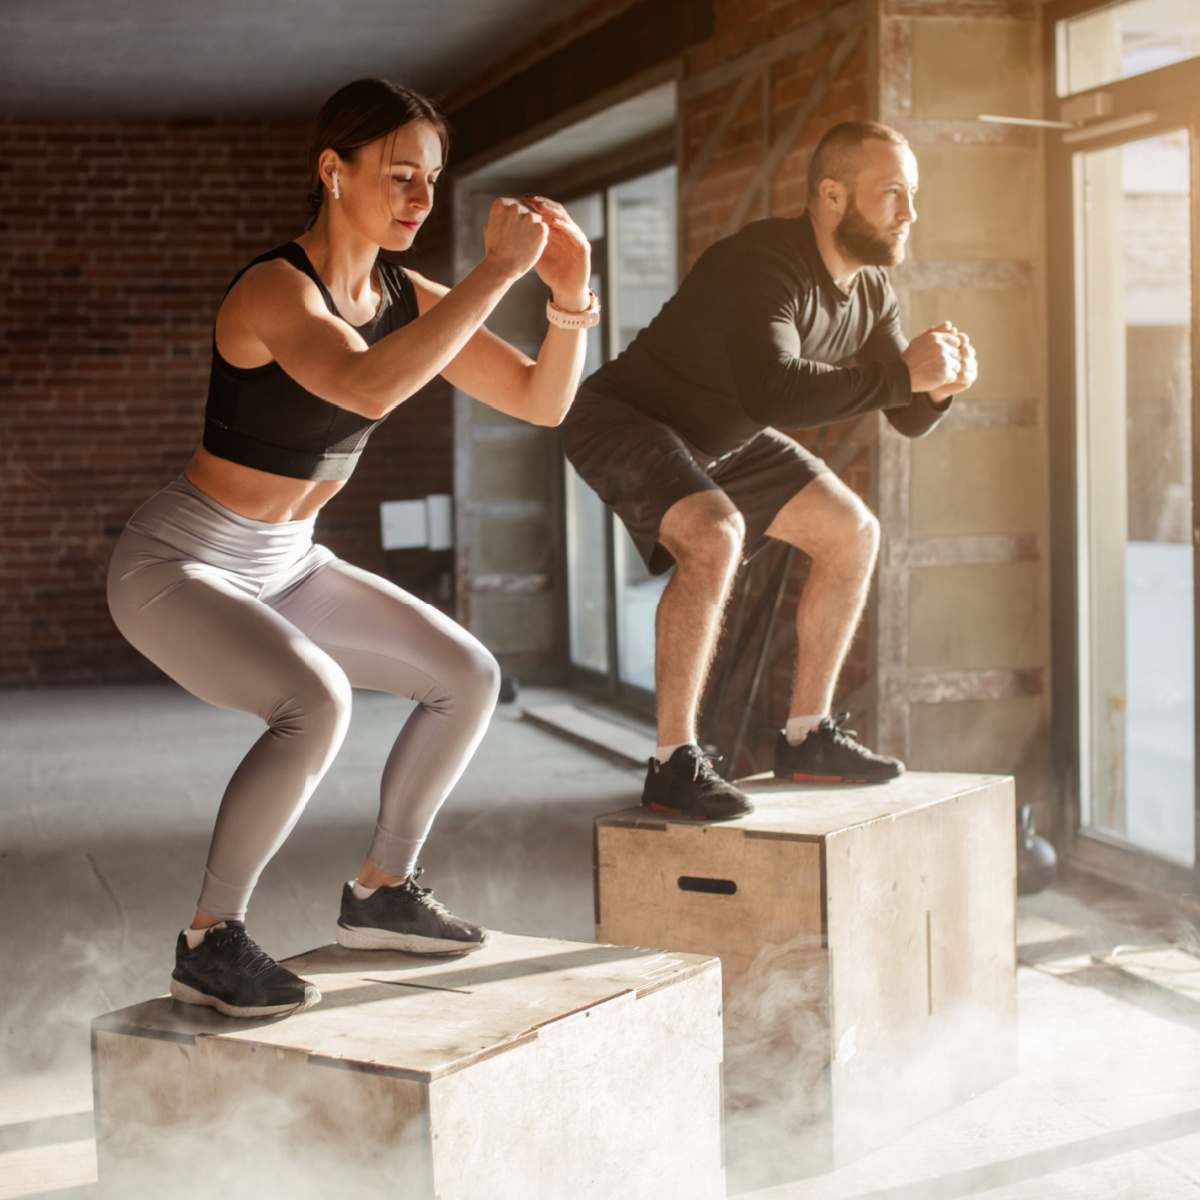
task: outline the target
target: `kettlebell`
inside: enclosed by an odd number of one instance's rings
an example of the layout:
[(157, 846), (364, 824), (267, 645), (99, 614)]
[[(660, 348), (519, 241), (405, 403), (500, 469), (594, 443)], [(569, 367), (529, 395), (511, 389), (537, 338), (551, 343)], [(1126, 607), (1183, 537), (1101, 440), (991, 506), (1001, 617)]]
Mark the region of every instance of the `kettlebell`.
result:
[(1017, 835), (1017, 890), (1019, 895), (1030, 895), (1041, 891), (1052, 883), (1057, 873), (1057, 856), (1053, 846), (1048, 840), (1037, 833), (1034, 826), (1032, 804), (1023, 804), (1019, 811), (1020, 819)]

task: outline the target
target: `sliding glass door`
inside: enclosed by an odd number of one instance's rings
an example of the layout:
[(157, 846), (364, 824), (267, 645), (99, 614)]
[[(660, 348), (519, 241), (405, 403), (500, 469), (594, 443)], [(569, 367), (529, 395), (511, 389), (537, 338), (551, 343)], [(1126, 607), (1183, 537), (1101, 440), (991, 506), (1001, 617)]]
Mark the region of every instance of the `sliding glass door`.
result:
[(1092, 866), (1174, 888), (1189, 886), (1197, 863), (1196, 646), (1196, 306), (1198, 137), (1200, 116), (1200, 4), (1139, 0), (1103, 5), (1061, 0), (1046, 10), (1053, 23), (1055, 71), (1060, 133), (1049, 134), (1052, 373), (1071, 393), (1052, 396), (1052, 407), (1066, 403), (1070, 414), (1052, 410), (1056, 484), (1073, 479), (1069, 510), (1059, 489), (1059, 556), (1071, 555), (1073, 572), (1057, 567), (1055, 579), (1075, 584), (1072, 618), (1056, 624), (1056, 639), (1074, 642), (1056, 651), (1059, 743), (1072, 749), (1069, 769), (1077, 782), (1071, 851)]
[[(667, 577), (651, 577), (623, 526), (566, 463), (565, 514), (568, 575), (568, 639), (571, 666), (578, 681), (594, 684), (613, 694), (649, 697), (654, 687), (654, 615)], [(604, 304), (604, 320), (589, 345), (588, 375), (624, 349), (672, 295), (676, 287), (675, 168), (669, 165), (573, 200), (566, 205), (578, 221), (588, 220), (598, 271), (593, 284)]]
[(1194, 572), (1191, 433), (1191, 176), (1188, 132), (1177, 129), (1075, 156), (1077, 383), (1081, 671), (1082, 819), (1084, 827), (1190, 867), (1195, 860)]

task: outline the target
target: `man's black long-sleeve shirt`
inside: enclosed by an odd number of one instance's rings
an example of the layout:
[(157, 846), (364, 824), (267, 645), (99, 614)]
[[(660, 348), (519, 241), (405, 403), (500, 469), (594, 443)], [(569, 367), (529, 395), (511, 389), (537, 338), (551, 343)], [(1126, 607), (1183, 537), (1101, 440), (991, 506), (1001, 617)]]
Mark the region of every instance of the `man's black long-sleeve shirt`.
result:
[(589, 378), (588, 386), (614, 394), (672, 428), (702, 452), (721, 457), (769, 426), (788, 429), (819, 427), (881, 409), (896, 430), (912, 438), (930, 431), (949, 405), (912, 392), (908, 368), (900, 358), (906, 347), (896, 298), (882, 268), (863, 268), (849, 294), (838, 288), (820, 255), (808, 213), (797, 218), (760, 220), (706, 249), (678, 290), (624, 352)]

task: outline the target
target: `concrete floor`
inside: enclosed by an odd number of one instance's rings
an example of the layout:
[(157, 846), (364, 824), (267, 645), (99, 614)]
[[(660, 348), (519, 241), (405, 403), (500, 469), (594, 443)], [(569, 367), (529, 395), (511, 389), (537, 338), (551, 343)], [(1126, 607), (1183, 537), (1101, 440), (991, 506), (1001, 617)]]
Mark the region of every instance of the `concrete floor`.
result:
[[(0, 692), (0, 900), (7, 915), (0, 948), (0, 1199), (92, 1200), (96, 1194), (87, 1027), (92, 1016), (165, 991), (175, 934), (190, 914), (223, 781), (258, 730), (255, 720), (210, 709), (170, 686)], [(1193, 930), (1162, 926), (1171, 914), (1136, 907), (1128, 896), (1076, 882), (1019, 905), (1021, 1069), (1017, 1077), (832, 1174), (754, 1194), (756, 1200), (942, 1200), (976, 1196), (1007, 1200), (1168, 1200), (1200, 1196), (1200, 998), (1171, 989), (1171, 979), (1134, 987), (1122, 973), (1097, 967), (1090, 956), (1120, 943), (1196, 937)], [(456, 911), (508, 931), (592, 940), (591, 818), (637, 799), (641, 773), (609, 764), (520, 720), (518, 709), (502, 707), (477, 757), (440, 817), (423, 859), (438, 896)], [(279, 958), (331, 940), (341, 882), (359, 866), (372, 825), (378, 770), (408, 705), (387, 696), (358, 692), (350, 737), (295, 833), (265, 873), (249, 917), (256, 939)]]

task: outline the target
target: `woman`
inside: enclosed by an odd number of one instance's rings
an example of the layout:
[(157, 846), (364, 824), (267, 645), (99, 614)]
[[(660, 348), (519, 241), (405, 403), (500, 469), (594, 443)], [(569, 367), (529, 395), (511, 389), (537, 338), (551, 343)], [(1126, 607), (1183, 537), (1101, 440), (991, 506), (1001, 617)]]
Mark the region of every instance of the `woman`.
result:
[[(256, 1017), (305, 1009), (320, 998), (316, 988), (271, 960), (247, 935), (243, 921), (251, 890), (335, 756), (347, 730), (352, 685), (412, 697), (418, 706), (401, 730), (383, 772), (379, 821), (363, 869), (344, 889), (337, 938), (345, 946), (441, 953), (475, 950), (488, 940), (485, 930), (453, 916), (415, 883), (417, 855), (434, 816), (477, 747), (496, 702), (499, 669), (489, 652), (449, 618), (378, 577), (342, 562), (311, 539), (316, 514), (348, 479), (372, 427), (436, 375), (502, 412), (545, 426), (562, 421), (584, 364), (585, 328), (599, 318), (589, 288), (591, 248), (559, 204), (536, 198), (495, 202), (485, 232), (486, 257), (461, 283), (449, 290), (376, 257), (381, 249), (406, 250), (429, 214), (446, 147), (446, 123), (428, 99), (384, 80), (360, 80), (340, 90), (321, 108), (309, 140), (314, 218), (301, 238), (257, 258), (235, 278), (217, 314), (204, 437), (182, 475), (136, 512), (118, 541), (109, 574), (109, 606), (121, 634), (177, 682), (212, 705), (261, 715), (268, 728), (236, 769), (221, 802), (197, 913), (178, 939), (171, 995), (237, 1017)], [(482, 324), (511, 285), (532, 267), (551, 289), (550, 327), (536, 363), (488, 332)]]

